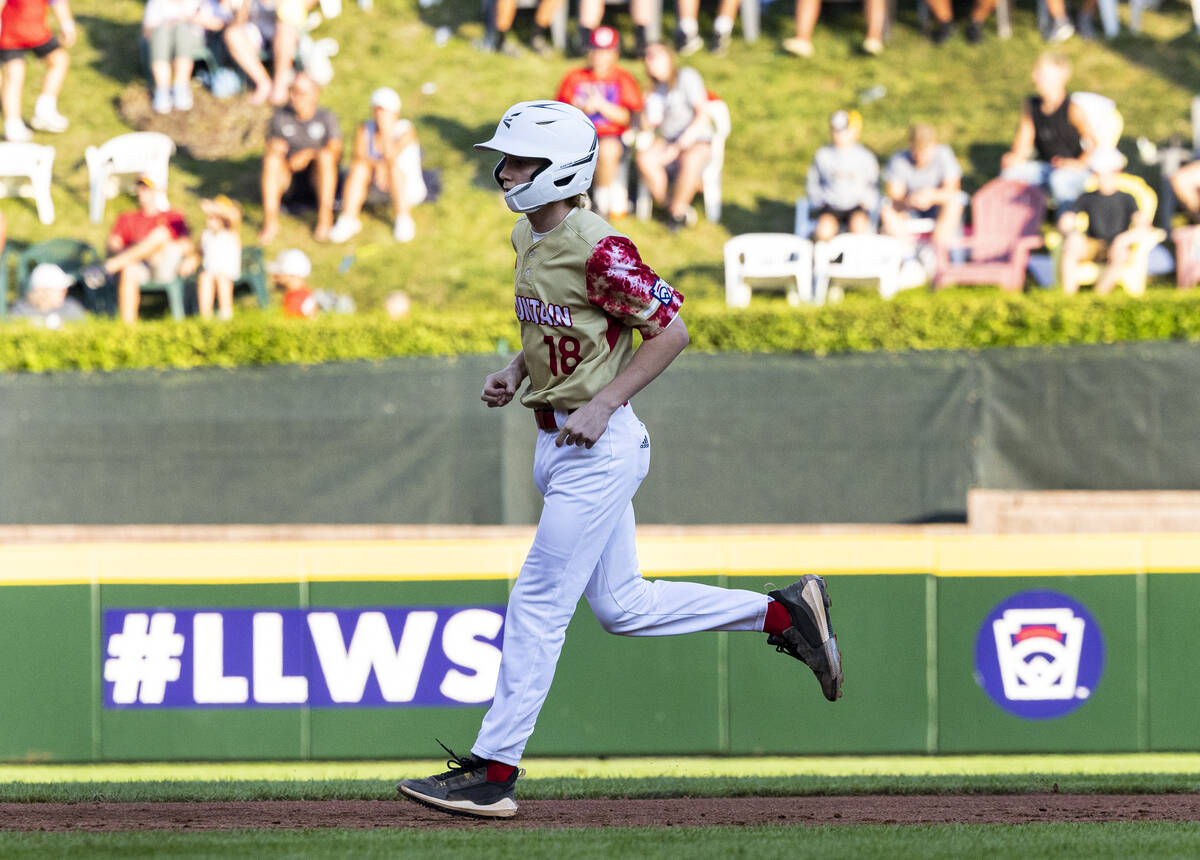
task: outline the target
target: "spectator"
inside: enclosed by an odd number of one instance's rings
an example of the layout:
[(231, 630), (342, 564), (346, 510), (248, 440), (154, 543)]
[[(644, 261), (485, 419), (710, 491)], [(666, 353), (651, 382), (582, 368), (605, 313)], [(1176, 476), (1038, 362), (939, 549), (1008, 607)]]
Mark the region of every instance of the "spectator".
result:
[[(784, 40), (783, 47), (787, 52), (800, 57), (811, 57), (813, 53), (812, 37), (821, 7), (821, 0), (796, 0), (795, 11), (795, 36)], [(883, 35), (886, 18), (886, 6), (884, 0), (863, 0), (864, 15), (866, 19), (867, 34), (861, 46), (864, 52), (871, 55), (877, 55), (883, 51)]]
[(830, 123), (832, 142), (818, 149), (807, 175), (806, 191), (810, 208), (817, 218), (814, 237), (817, 241), (827, 241), (845, 229), (855, 233), (866, 233), (872, 230), (871, 214), (879, 204), (878, 184), (879, 168), (875, 155), (858, 141), (863, 121), (857, 111), (839, 110), (832, 115)]
[[(286, 102), (294, 61), (309, 11), (318, 0), (239, 0), (232, 22), (225, 32), (225, 41), (230, 55), (255, 86), (249, 98), (252, 104), (263, 104), (269, 100), (278, 107)], [(269, 75), (261, 58), (263, 50), (269, 47), (275, 74)]]
[(342, 133), (336, 116), (328, 109), (318, 106), (320, 90), (317, 84), (304, 73), (299, 73), (291, 85), (289, 103), (275, 110), (269, 123), (263, 161), (261, 188), (264, 218), (259, 238), (264, 244), (273, 241), (278, 232), (281, 202), (284, 192), (290, 188), (297, 173), (307, 170), (317, 197), (317, 220), (313, 237), (318, 241), (328, 241), (333, 221), (333, 208), (342, 143)]
[[(1046, 42), (1058, 43), (1069, 39), (1075, 32), (1068, 18), (1064, 0), (1046, 0), (1046, 7), (1051, 19), (1050, 28), (1045, 34)], [(929, 0), (928, 6), (935, 23), (930, 35), (932, 41), (936, 44), (944, 43), (953, 33), (953, 5), (951, 0)], [(983, 40), (983, 26), (995, 7), (997, 0), (975, 0), (964, 34), (965, 41), (974, 44)], [(1096, 0), (1089, 0), (1094, 11)]]
[(410, 242), (415, 236), (415, 224), (411, 215), (411, 207), (425, 201), (427, 190), (422, 173), (420, 148), (413, 125), (409, 120), (400, 117), (401, 99), (394, 89), (383, 87), (374, 91), (369, 99), (373, 117), (360, 125), (357, 131), (351, 165), (344, 184), (342, 212), (330, 233), (330, 241), (342, 243), (361, 231), (360, 213), (365, 202), (391, 204), (394, 219), (393, 234), (397, 242)]
[[(523, 50), (515, 37), (509, 38), (517, 9), (517, 0), (493, 0), (485, 13), (487, 17), (485, 36), (474, 44), (476, 48), (487, 53), (498, 53), (515, 58), (523, 55)], [(554, 53), (550, 38), (549, 29), (561, 3), (566, 0), (540, 0), (535, 12), (535, 30), (529, 46), (540, 56), (549, 56)]]
[(49, 329), (58, 329), (66, 322), (83, 320), (86, 316), (83, 306), (76, 300), (67, 296), (67, 291), (75, 279), (67, 274), (57, 265), (50, 263), (43, 263), (36, 266), (31, 273), (25, 296), (16, 301), (11, 310), (12, 316), (26, 318)]
[(593, 202), (600, 215), (611, 218), (625, 217), (628, 210), (628, 191), (616, 180), (624, 147), (622, 137), (644, 105), (641, 91), (632, 75), (617, 65), (619, 39), (615, 30), (609, 27), (599, 27), (592, 33), (587, 66), (567, 73), (560, 85), (556, 100), (571, 104), (582, 110), (596, 126), (599, 150), (593, 185)]
[(205, 320), (212, 317), (214, 296), (217, 302), (219, 319), (230, 320), (233, 314), (233, 285), (241, 276), (241, 207), (224, 194), (214, 198), (202, 200), (200, 205), (205, 217), (205, 229), (201, 236), (201, 265), (197, 285), (197, 300), (199, 313)]
[(884, 233), (906, 241), (911, 241), (910, 221), (915, 218), (934, 218), (933, 240), (937, 244), (947, 244), (955, 237), (962, 219), (961, 188), (961, 168), (949, 145), (938, 143), (935, 130), (927, 124), (916, 124), (910, 128), (910, 148), (890, 157), (885, 170), (885, 183), (887, 200), (881, 210), (881, 225)]
[(1195, 223), (1200, 223), (1200, 159), (1190, 162), (1182, 167), (1170, 177), (1170, 183), (1176, 197), (1185, 210), (1189, 220)]
[[(708, 94), (700, 73), (689, 67), (679, 68), (670, 49), (662, 43), (652, 43), (646, 47), (645, 67), (653, 87), (646, 98), (641, 126), (654, 137), (646, 148), (639, 143), (637, 167), (655, 202), (667, 209), (668, 225), (673, 231), (695, 221), (697, 216), (691, 204), (701, 184), (701, 174), (711, 155), (711, 142), (714, 130), (707, 111)], [(668, 170), (675, 171), (674, 187), (668, 201)]]
[(172, 110), (189, 111), (193, 105), (191, 78), (195, 59), (204, 54), (206, 30), (219, 31), (223, 29), (228, 19), (222, 16), (222, 7), (207, 0), (148, 0), (142, 20), (142, 34), (147, 43), (153, 87), (152, 108), (156, 113), (165, 114)]
[(160, 205), (161, 193), (149, 176), (142, 175), (137, 182), (138, 209), (119, 215), (109, 234), (107, 245), (110, 256), (102, 265), (105, 274), (118, 277), (118, 306), (121, 318), (128, 325), (137, 321), (141, 287), (150, 282), (162, 283), (191, 273), (196, 264), (190, 232), (182, 214)]
[[(32, 140), (32, 133), (23, 121), (21, 105), (25, 73), (25, 52), (31, 52), (46, 62), (46, 70), (30, 124), (34, 129), (55, 133), (65, 132), (70, 122), (58, 110), (57, 101), (65, 80), (69, 65), (68, 49), (76, 42), (76, 25), (67, 0), (6, 0), (0, 10), (0, 60), (4, 80), (0, 86), (0, 106), (4, 119), (4, 136), (8, 141), (25, 142)], [(46, 22), (46, 5), (52, 10), (62, 37), (62, 43), (53, 35)]]
[(1094, 148), (1094, 139), (1084, 110), (1071, 100), (1066, 86), (1071, 74), (1070, 61), (1059, 55), (1047, 53), (1040, 56), (1031, 72), (1036, 94), (1026, 98), (1016, 135), (1010, 150), (1001, 157), (1002, 177), (1044, 187), (1062, 210), (1069, 208), (1082, 191), (1089, 175), (1083, 156), (1084, 150)]
[(1059, 226), (1064, 236), (1061, 258), (1061, 283), (1065, 294), (1076, 294), (1080, 285), (1079, 266), (1083, 263), (1093, 261), (1105, 264), (1101, 274), (1095, 285), (1097, 295), (1110, 294), (1122, 274), (1133, 245), (1141, 232), (1150, 227), (1150, 213), (1140, 212), (1135, 197), (1117, 188), (1118, 177), (1125, 164), (1125, 158), (1115, 150), (1098, 150), (1088, 160), (1098, 188), (1078, 195), (1073, 209), (1060, 218)]
[(289, 249), (281, 252), (267, 267), (275, 286), (284, 290), (283, 309), (285, 315), (300, 318), (314, 318), (319, 312), (317, 300), (308, 283), (312, 270), (311, 263), (305, 253), (298, 249)]

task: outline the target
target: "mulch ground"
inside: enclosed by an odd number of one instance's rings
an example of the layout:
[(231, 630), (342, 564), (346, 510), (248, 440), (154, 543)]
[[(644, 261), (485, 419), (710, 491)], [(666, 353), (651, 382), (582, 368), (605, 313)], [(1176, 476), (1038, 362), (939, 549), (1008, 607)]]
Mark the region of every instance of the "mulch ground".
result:
[(210, 803), (0, 803), (0, 830), (53, 831), (219, 830), (241, 828), (394, 828), (457, 829), (483, 827), (524, 828), (571, 828), (617, 826), (706, 826), (991, 823), (1146, 821), (1200, 821), (1200, 795), (1076, 795), (1054, 794), (764, 798), (521, 800), (518, 817), (505, 821), (487, 821), (446, 815), (405, 800), (385, 801), (266, 801)]

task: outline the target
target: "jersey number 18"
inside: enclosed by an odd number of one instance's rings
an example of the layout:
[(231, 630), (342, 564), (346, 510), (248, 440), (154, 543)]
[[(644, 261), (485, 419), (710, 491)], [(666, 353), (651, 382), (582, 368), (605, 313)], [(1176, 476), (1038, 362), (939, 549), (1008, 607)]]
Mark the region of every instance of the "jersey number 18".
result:
[(570, 375), (579, 363), (580, 357), (580, 341), (576, 338), (569, 336), (562, 336), (556, 340), (552, 335), (545, 335), (544, 340), (548, 348), (550, 373), (555, 376), (560, 375), (560, 367), (562, 375)]

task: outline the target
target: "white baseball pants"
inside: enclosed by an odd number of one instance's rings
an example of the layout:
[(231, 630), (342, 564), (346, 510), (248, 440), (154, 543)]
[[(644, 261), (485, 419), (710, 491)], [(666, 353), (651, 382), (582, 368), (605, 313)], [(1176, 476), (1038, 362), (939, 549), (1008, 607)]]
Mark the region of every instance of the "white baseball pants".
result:
[[(472, 753), (512, 765), (518, 764), (550, 687), (567, 628), (582, 593), (604, 629), (620, 635), (655, 636), (717, 630), (762, 631), (769, 599), (764, 594), (679, 581), (644, 581), (637, 564), (632, 498), (648, 470), (651, 448), (645, 427), (627, 404), (614, 412), (606, 432), (591, 449), (555, 445), (556, 432), (538, 431), (533, 476), (545, 502), (533, 544), (508, 601), (500, 667), (494, 702), (485, 717)], [(561, 428), (567, 414), (555, 415)]]

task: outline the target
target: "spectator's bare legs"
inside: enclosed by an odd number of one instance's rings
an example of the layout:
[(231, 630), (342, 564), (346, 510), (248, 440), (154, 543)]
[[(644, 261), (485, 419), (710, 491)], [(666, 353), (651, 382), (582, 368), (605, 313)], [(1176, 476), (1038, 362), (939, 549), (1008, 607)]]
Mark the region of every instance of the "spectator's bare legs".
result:
[(25, 72), (25, 61), (22, 57), (7, 61), (3, 65), (3, 80), (0, 86), (0, 104), (5, 122), (21, 119), (21, 103)]
[(886, 0), (864, 0), (864, 14), (866, 21), (866, 34), (863, 44), (863, 48), (867, 53), (876, 54), (883, 50), (883, 37), (887, 11)]
[(935, 244), (946, 246), (951, 245), (957, 238), (963, 215), (963, 207), (959, 195), (955, 194), (952, 200), (942, 205), (935, 222), (932, 238)]
[(197, 301), (199, 313), (203, 319), (212, 319), (214, 296), (220, 311), (221, 318), (228, 319), (232, 317), (233, 282), (231, 278), (206, 271), (201, 271), (198, 277), (197, 286)]
[(304, 157), (303, 162), (294, 168), (289, 162), (286, 142), (281, 139), (273, 139), (267, 142), (264, 154), (261, 181), (261, 190), (263, 210), (263, 225), (258, 236), (260, 242), (267, 243), (273, 241), (278, 232), (280, 203), (283, 194), (291, 183), (294, 169), (302, 169), (310, 162), (312, 155), (311, 151), (296, 154)]
[[(982, 25), (990, 16), (996, 5), (996, 0), (977, 0), (970, 15), (970, 19), (974, 24)], [(1097, 0), (1089, 0), (1094, 4)]]
[(1086, 248), (1086, 238), (1083, 234), (1072, 232), (1065, 235), (1062, 245), (1060, 278), (1064, 294), (1071, 295), (1077, 293), (1080, 285), (1079, 270)]
[(372, 166), (367, 162), (356, 160), (351, 164), (343, 188), (343, 197), (342, 216), (348, 218), (358, 218), (363, 207), (372, 173)]
[(783, 41), (783, 49), (793, 54), (806, 57), (811, 56), (813, 51), (812, 42), (812, 37), (820, 11), (821, 0), (796, 0), (795, 11), (795, 37)]
[(250, 78), (255, 88), (249, 99), (252, 104), (258, 105), (266, 102), (271, 93), (272, 81), (265, 67), (259, 58), (259, 50), (244, 26), (231, 26), (225, 30), (225, 42), (231, 56), (244, 73)]
[(880, 219), (881, 233), (905, 241), (911, 241), (911, 234), (908, 228), (909, 215), (906, 210), (899, 210), (894, 207), (901, 204), (884, 203), (880, 212)]
[(65, 48), (59, 47), (45, 57), (46, 70), (40, 95), (56, 101), (64, 85), (70, 62), (70, 55)]
[(580, 49), (583, 53), (587, 52), (590, 42), (591, 32), (600, 25), (604, 15), (605, 0), (579, 0), (579, 8), (578, 13)]
[(1200, 159), (1190, 163), (1179, 169), (1170, 179), (1171, 186), (1179, 202), (1186, 210), (1192, 220), (1200, 220)]
[(594, 178), (593, 186), (597, 208), (601, 214), (607, 217), (612, 207), (610, 196), (610, 187), (613, 183), (617, 175), (621, 158), (623, 154), (623, 145), (619, 137), (606, 136), (599, 138), (598, 157)]
[(393, 214), (396, 219), (410, 214), (410, 207), (407, 200), (407, 178), (401, 167), (399, 157), (383, 170), (391, 182), (385, 185), (390, 192), (393, 209)]
[(639, 172), (655, 204), (665, 207), (668, 188), (668, 179), (666, 168), (672, 157), (668, 143), (660, 138), (655, 140), (651, 147), (637, 152), (636, 161)]
[(294, 26), (281, 20), (277, 22), (273, 46), (273, 56), (274, 74), (271, 98), (273, 104), (282, 105), (287, 101), (288, 89), (291, 85), (293, 65), (299, 41), (299, 30)]
[(668, 212), (674, 219), (685, 215), (701, 185), (701, 175), (711, 156), (711, 145), (707, 143), (696, 143), (679, 155), (679, 166)]
[(827, 212), (819, 216), (814, 232), (814, 239), (817, 241), (829, 241), (839, 233), (839, 226), (837, 218)]
[(318, 211), (317, 220), (313, 236), (318, 241), (327, 242), (333, 223), (333, 209), (337, 183), (337, 168), (341, 153), (341, 141), (336, 139), (328, 142), (316, 155), (314, 170), (318, 202)]
[(192, 57), (188, 56), (177, 56), (174, 60), (173, 64), (174, 78), (174, 85), (177, 87), (189, 87), (194, 65), (194, 61)]
[(1112, 292), (1117, 282), (1123, 273), (1131, 253), (1133, 242), (1137, 234), (1136, 229), (1120, 233), (1112, 242), (1109, 249), (1108, 261), (1095, 285), (1095, 291), (1097, 295), (1106, 295)]
[(118, 305), (121, 318), (126, 324), (134, 324), (137, 320), (141, 288), (143, 281), (142, 273), (136, 270), (135, 264), (147, 261), (162, 250), (173, 241), (169, 230), (164, 226), (158, 226), (138, 242), (108, 258), (103, 265), (108, 274), (119, 273), (118, 288)]
[(170, 88), (171, 84), (171, 64), (169, 61), (161, 60), (151, 62), (151, 73), (153, 84), (155, 90), (165, 90)]

